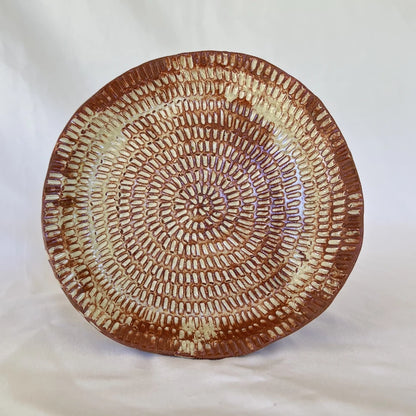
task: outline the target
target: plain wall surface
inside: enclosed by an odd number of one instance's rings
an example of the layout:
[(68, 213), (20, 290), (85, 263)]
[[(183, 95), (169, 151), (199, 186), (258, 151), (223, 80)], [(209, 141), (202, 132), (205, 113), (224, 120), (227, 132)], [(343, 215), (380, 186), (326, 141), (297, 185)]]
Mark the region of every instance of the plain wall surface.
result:
[[(416, 337), (415, 332), (416, 253), (415, 118), (416, 102), (416, 2), (412, 1), (80, 1), (0, 1), (0, 163), (1, 169), (0, 202), (0, 414), (13, 415), (197, 414), (380, 415), (416, 415)], [(73, 309), (54, 278), (44, 250), (40, 223), (41, 193), (50, 155), (61, 130), (78, 107), (107, 82), (129, 69), (151, 59), (182, 52), (208, 49), (241, 52), (261, 57), (299, 79), (322, 100), (340, 128), (353, 155), (362, 183), (365, 201), (365, 236), (362, 252), (347, 283), (328, 310), (302, 330), (258, 352), (245, 357), (213, 361), (198, 361), (147, 354), (118, 344), (100, 334)]]

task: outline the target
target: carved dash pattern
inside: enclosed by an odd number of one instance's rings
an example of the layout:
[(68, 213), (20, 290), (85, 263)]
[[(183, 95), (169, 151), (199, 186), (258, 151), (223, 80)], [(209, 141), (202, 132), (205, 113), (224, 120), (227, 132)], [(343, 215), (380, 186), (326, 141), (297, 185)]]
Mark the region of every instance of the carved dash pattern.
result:
[(201, 358), (217, 358), (247, 354), (295, 331), (317, 316), (331, 303), (350, 273), (360, 250), (363, 230), (363, 199), (360, 183), (350, 152), (337, 126), (321, 102), (297, 80), (263, 60), (242, 54), (215, 52), (197, 52), (164, 58), (146, 63), (125, 73), (108, 84), (84, 104), (71, 119), (59, 138), (51, 159), (44, 187), (42, 219), (45, 243), (55, 274), (69, 300), (100, 331), (121, 343), (148, 351)]

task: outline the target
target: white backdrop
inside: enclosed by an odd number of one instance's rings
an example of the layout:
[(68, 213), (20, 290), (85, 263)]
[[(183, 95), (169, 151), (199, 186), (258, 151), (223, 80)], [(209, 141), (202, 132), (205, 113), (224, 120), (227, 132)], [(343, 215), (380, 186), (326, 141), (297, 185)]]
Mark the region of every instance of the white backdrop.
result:
[[(313, 1), (0, 1), (0, 112), (1, 220), (0, 351), (0, 415), (158, 415), (163, 414), (184, 415), (279, 415), (416, 415), (415, 305), (416, 277), (415, 123), (416, 95), (416, 2), (411, 0)], [(207, 49), (235, 51), (260, 56), (295, 76), (321, 98), (340, 127), (353, 154), (362, 182), (365, 199), (365, 240), (358, 263), (338, 298), (324, 314), (300, 331), (250, 356), (216, 361), (198, 361), (154, 355), (123, 347), (100, 334), (71, 307), (53, 276), (43, 245), (40, 222), (41, 194), (49, 158), (58, 135), (77, 107), (115, 76), (150, 59), (181, 52)]]

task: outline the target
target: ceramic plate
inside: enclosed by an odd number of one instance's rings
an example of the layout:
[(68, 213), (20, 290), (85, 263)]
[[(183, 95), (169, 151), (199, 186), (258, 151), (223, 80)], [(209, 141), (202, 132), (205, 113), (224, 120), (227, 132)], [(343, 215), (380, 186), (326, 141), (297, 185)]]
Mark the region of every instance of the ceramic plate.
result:
[(52, 155), (44, 186), (42, 220), (45, 244), (54, 273), (69, 300), (99, 331), (122, 344), (151, 352), (200, 358), (217, 358), (241, 355), (257, 350), (295, 331), (316, 317), (328, 307), (348, 277), (360, 251), (363, 229), (363, 196), (355, 165), (342, 134), (321, 101), (297, 80), (264, 60), (243, 54), (206, 51), (166, 57), (140, 65), (110, 82), (77, 110), (61, 134)]

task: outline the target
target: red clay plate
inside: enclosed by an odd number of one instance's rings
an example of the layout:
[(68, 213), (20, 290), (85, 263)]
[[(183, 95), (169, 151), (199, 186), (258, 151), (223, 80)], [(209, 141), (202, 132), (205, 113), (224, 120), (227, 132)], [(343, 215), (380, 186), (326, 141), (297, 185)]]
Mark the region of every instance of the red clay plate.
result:
[(261, 59), (237, 53), (204, 51), (161, 58), (136, 67), (110, 82), (77, 110), (60, 136), (53, 152), (44, 185), (42, 219), (45, 244), (54, 273), (69, 300), (98, 330), (116, 341), (145, 351), (198, 358), (219, 358), (247, 354), (292, 333), (312, 320), (327, 308), (347, 279), (360, 251), (363, 233), (363, 196), (357, 171), (343, 136), (321, 101), (296, 79)]

